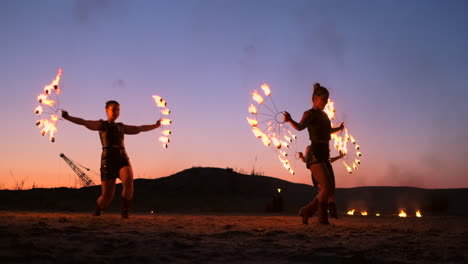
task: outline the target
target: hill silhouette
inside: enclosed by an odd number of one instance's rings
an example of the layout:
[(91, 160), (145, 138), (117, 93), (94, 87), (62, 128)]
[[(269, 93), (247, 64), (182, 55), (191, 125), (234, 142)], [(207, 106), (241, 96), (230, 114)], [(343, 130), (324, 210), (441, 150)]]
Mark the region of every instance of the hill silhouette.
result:
[[(272, 203), (273, 198), (278, 196), (278, 188), (281, 192), (283, 209), (282, 213), (295, 214), (299, 207), (311, 200), (318, 191), (310, 185), (293, 183), (271, 177), (241, 174), (230, 169), (195, 167), (181, 171), (171, 176), (155, 179), (135, 179), (135, 196), (132, 209), (136, 213), (148, 213), (152, 211), (159, 213), (263, 213)], [(419, 209), (425, 214), (440, 215), (468, 215), (468, 209), (464, 204), (468, 197), (468, 189), (424, 189), (408, 187), (359, 187), (355, 188), (338, 188), (336, 192), (336, 202), (341, 213), (354, 209), (361, 211), (378, 212), (382, 214), (396, 214), (400, 208), (412, 212)], [(77, 189), (63, 188), (40, 188), (28, 190), (0, 190), (0, 210), (64, 211), (90, 211), (94, 208), (95, 200), (100, 194), (100, 186), (94, 186)], [(117, 184), (116, 197), (107, 211), (117, 212), (119, 207), (121, 184)]]

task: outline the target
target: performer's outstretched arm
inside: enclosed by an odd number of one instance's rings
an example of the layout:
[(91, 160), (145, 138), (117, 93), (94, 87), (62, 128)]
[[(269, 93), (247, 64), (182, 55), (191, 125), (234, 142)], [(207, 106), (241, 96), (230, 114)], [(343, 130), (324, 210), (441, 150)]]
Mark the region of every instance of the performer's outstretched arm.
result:
[(75, 117), (70, 116), (66, 110), (62, 110), (62, 116), (64, 119), (76, 124), (85, 126), (87, 128), (91, 130), (97, 131), (98, 130), (101, 128), (101, 121), (95, 120), (97, 121), (85, 120), (81, 118)]
[(161, 126), (161, 121), (159, 120), (154, 124), (150, 125), (134, 126), (128, 125), (124, 125), (124, 133), (127, 134), (137, 134), (141, 132), (144, 132), (153, 130)]
[(331, 129), (331, 134), (333, 134), (343, 130), (344, 128), (344, 122), (340, 122), (342, 123), (337, 127)]
[(307, 127), (306, 122), (309, 116), (309, 112), (305, 111), (303, 115), (301, 120), (299, 123), (292, 119), (291, 115), (287, 112), (284, 112), (283, 117), (285, 122), (286, 122), (290, 123), (292, 127), (299, 131), (300, 131)]

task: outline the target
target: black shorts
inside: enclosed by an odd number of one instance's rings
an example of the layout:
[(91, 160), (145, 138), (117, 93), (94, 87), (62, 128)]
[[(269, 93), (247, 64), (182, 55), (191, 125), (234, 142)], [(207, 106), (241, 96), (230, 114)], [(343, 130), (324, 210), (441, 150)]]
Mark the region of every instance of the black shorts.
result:
[(305, 156), (306, 158), (306, 167), (309, 169), (312, 164), (325, 162), (329, 162), (330, 160), (330, 156), (329, 154), (330, 152), (328, 144), (313, 144), (307, 147)]
[(101, 181), (113, 180), (119, 178), (119, 173), (120, 169), (126, 166), (130, 165), (129, 159), (126, 152), (124, 148), (105, 148), (102, 153), (101, 160), (101, 166), (100, 170), (101, 174)]
[[(335, 188), (335, 178), (332, 166), (330, 160), (329, 152), (330, 152), (328, 144), (313, 144), (307, 147), (306, 154), (306, 166), (309, 170), (313, 164), (322, 164), (327, 173), (330, 183), (333, 189)], [(312, 183), (315, 187), (319, 186), (317, 181), (312, 174)]]

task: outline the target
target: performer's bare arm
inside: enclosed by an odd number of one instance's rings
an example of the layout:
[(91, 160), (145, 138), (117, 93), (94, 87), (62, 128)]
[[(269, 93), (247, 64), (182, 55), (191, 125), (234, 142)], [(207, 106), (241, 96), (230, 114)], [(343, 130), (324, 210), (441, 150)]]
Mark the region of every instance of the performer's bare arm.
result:
[(342, 122), (338, 127), (334, 128), (331, 129), (331, 134), (333, 134), (343, 130), (344, 128), (344, 122)]
[(332, 163), (335, 162), (335, 161), (340, 159), (344, 157), (344, 153), (343, 155), (340, 151), (340, 155), (335, 157), (330, 158), (330, 162)]
[(100, 129), (102, 124), (101, 121), (95, 120), (97, 121), (91, 120), (85, 120), (81, 118), (75, 117), (70, 116), (67, 111), (63, 110), (62, 111), (62, 116), (64, 119), (76, 124), (85, 126), (87, 128), (91, 130), (96, 131)]
[(299, 131), (302, 131), (305, 127), (306, 129), (306, 120), (307, 120), (309, 116), (309, 112), (304, 112), (304, 113), (300, 122), (299, 123), (292, 119), (291, 115), (287, 112), (284, 112), (283, 115), (284, 121), (290, 123), (292, 127)]
[(134, 126), (128, 125), (124, 125), (124, 133), (127, 134), (137, 134), (141, 132), (144, 132), (153, 130), (161, 126), (160, 120), (159, 120), (154, 124), (150, 125)]

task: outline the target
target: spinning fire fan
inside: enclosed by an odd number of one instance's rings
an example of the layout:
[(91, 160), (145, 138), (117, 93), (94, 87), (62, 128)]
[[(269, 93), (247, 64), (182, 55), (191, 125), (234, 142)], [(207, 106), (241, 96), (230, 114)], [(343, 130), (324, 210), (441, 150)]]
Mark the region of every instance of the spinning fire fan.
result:
[(61, 110), (59, 106), (59, 95), (61, 91), (59, 85), (62, 73), (62, 69), (59, 68), (56, 76), (54, 80), (49, 84), (44, 87), (44, 92), (40, 94), (37, 98), (40, 105), (36, 107), (35, 112), (39, 119), (36, 124), (41, 130), (41, 134), (44, 136), (48, 134), (51, 142), (55, 142), (55, 135), (57, 131), (56, 123), (59, 119), (59, 111)]
[(170, 125), (172, 124), (172, 120), (170, 119), (170, 115), (171, 111), (167, 106), (167, 102), (157, 95), (152, 96), (156, 104), (160, 109), (160, 115), (162, 134), (159, 138), (159, 140), (164, 148), (168, 148), (168, 144), (170, 143), (170, 139), (169, 137), (172, 133), (172, 131)]

